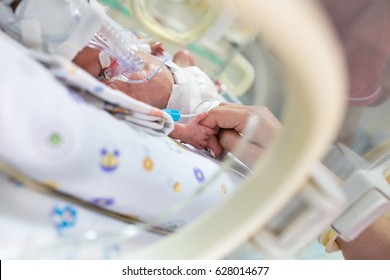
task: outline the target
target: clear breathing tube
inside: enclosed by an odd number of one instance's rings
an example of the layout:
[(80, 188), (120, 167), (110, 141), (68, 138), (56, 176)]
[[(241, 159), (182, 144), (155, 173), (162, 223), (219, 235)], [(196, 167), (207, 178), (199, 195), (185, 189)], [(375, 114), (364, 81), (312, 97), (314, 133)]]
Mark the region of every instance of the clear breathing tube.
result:
[(134, 72), (138, 72), (144, 70), (144, 63), (142, 59), (136, 55), (133, 49), (126, 45), (126, 44), (117, 31), (114, 27), (109, 24), (110, 23), (105, 22), (90, 41), (89, 46), (105, 52), (109, 55), (114, 58), (118, 61), (117, 73), (112, 73), (116, 76), (119, 76), (121, 74), (128, 75)]
[(144, 79), (133, 80), (128, 78), (129, 75), (135, 72), (141, 72), (144, 68), (144, 62), (142, 58), (138, 56), (134, 50), (125, 42), (115, 27), (106, 22), (105, 21), (101, 28), (95, 34), (89, 43), (90, 47), (100, 50), (108, 54), (111, 58), (115, 59), (117, 63), (111, 73), (112, 79), (116, 79), (121, 81), (133, 83), (137, 84), (147, 82), (155, 76), (163, 66), (167, 59), (163, 60), (153, 73)]
[(139, 79), (137, 80), (127, 78), (125, 75), (121, 74), (119, 75), (118, 80), (120, 80), (125, 82), (129, 82), (134, 84), (138, 84), (146, 82), (153, 78), (160, 70), (168, 59), (169, 58), (166, 58), (162, 60), (159, 66), (159, 67), (155, 68), (157, 69), (147, 77), (143, 79)]

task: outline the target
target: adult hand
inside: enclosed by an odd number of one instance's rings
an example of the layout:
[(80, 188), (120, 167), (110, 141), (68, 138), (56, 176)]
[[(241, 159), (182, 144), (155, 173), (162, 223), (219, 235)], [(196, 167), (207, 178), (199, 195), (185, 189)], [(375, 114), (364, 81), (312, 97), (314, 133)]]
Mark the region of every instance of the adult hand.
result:
[[(249, 166), (252, 166), (258, 159), (269, 145), (275, 136), (281, 128), (281, 124), (268, 108), (264, 107), (248, 106), (241, 106), (234, 104), (224, 104), (210, 110), (206, 118), (199, 123), (203, 125), (215, 129), (219, 132), (219, 141), (222, 148), (232, 153)], [(235, 150), (240, 141), (244, 141), (245, 145), (244, 149), (240, 151)]]

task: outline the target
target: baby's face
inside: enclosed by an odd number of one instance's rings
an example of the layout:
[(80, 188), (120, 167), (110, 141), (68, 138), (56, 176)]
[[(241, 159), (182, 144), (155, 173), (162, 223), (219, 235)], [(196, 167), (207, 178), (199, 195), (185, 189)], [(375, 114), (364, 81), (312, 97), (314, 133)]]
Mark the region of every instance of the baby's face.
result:
[(88, 47), (85, 47), (84, 49), (79, 52), (73, 60), (74, 63), (89, 73), (93, 76), (97, 78), (100, 74), (102, 72), (102, 68), (99, 61), (99, 55), (100, 51), (96, 49)]
[[(145, 103), (161, 109), (166, 108), (170, 94), (171, 94), (172, 88), (166, 81), (161, 81), (160, 77), (157, 75), (149, 81), (144, 83), (136, 84), (115, 80), (107, 83), (111, 88), (119, 90), (136, 99)], [(137, 79), (137, 75), (132, 74), (131, 77), (133, 79)]]
[[(162, 109), (166, 108), (174, 83), (173, 77), (169, 69), (164, 66), (152, 79), (146, 82), (137, 84), (117, 80), (109, 81), (100, 80), (103, 82), (113, 88), (119, 90), (136, 99), (158, 108)], [(87, 47), (77, 54), (77, 55), (73, 60), (73, 62), (97, 78), (101, 75), (103, 70), (99, 60), (99, 55), (100, 51), (92, 48)], [(143, 71), (133, 73), (127, 78), (134, 80), (141, 80), (146, 78), (160, 66), (161, 61), (149, 54), (143, 53), (137, 53), (143, 58), (145, 66)]]

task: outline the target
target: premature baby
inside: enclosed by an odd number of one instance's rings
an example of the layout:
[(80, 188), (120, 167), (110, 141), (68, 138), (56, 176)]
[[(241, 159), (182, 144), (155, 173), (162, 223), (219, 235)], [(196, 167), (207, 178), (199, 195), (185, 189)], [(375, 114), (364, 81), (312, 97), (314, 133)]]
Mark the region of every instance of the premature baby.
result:
[[(201, 149), (208, 148), (214, 156), (221, 154), (222, 149), (215, 135), (216, 132), (211, 128), (204, 126), (200, 123), (207, 115), (207, 111), (213, 107), (217, 106), (224, 101), (222, 97), (219, 93), (219, 83), (213, 83), (206, 73), (196, 67), (191, 53), (185, 50), (180, 51), (176, 53), (171, 61), (166, 61), (154, 77), (148, 81), (143, 83), (133, 83), (107, 77), (108, 70), (115, 64), (115, 60), (111, 59), (98, 50), (87, 47), (75, 57), (74, 62), (99, 79), (113, 88), (119, 90), (136, 99), (161, 109), (167, 108), (180, 110), (181, 115), (201, 113), (192, 118), (182, 118), (179, 122), (175, 123), (175, 129), (168, 135), (171, 137), (192, 145), (196, 148)], [(151, 53), (137, 51), (136, 54), (144, 60), (144, 70), (132, 73), (126, 78), (133, 80), (143, 80), (158, 69), (162, 65), (162, 61), (158, 56), (163, 55), (163, 49), (161, 43), (156, 43), (151, 49)]]

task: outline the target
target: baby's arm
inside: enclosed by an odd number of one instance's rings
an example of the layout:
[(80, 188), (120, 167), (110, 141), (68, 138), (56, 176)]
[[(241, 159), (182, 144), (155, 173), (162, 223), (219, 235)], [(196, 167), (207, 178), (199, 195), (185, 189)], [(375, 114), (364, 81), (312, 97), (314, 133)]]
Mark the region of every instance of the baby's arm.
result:
[(191, 119), (185, 123), (176, 123), (173, 131), (168, 135), (173, 138), (180, 140), (193, 146), (198, 149), (204, 149), (207, 145), (209, 137), (215, 133), (214, 129), (204, 126), (198, 123), (201, 121), (207, 116), (207, 111)]

